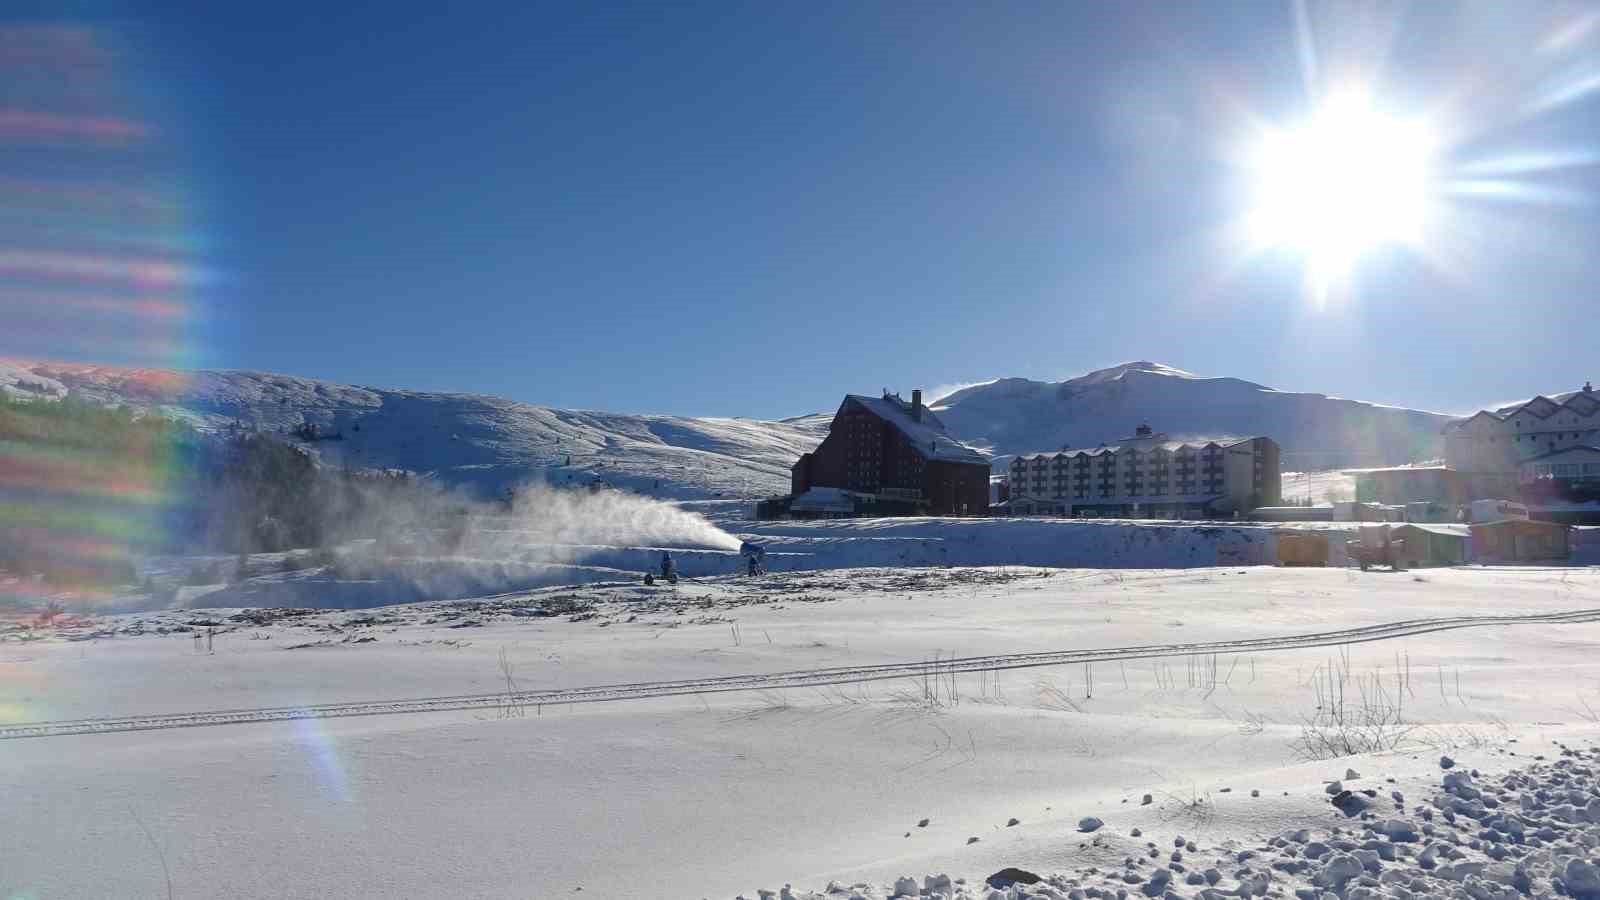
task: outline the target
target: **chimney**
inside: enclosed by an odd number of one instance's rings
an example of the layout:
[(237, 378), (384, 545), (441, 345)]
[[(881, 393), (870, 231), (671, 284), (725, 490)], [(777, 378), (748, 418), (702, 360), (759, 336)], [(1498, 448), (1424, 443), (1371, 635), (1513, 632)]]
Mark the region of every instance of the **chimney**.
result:
[(914, 389), (912, 392), (912, 409), (911, 414), (913, 419), (918, 422), (921, 422), (923, 417), (923, 408), (922, 393), (920, 389)]
[(1590, 382), (1586, 381), (1583, 387), (1583, 393), (1593, 393), (1593, 388)]
[(1140, 438), (1147, 438), (1152, 436), (1152, 428), (1147, 424), (1142, 424), (1136, 428), (1136, 436)]

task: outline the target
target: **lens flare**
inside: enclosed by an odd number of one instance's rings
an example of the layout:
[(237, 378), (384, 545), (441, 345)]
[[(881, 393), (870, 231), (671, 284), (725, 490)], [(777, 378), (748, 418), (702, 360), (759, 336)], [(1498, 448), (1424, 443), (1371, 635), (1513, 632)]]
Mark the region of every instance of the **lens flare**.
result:
[(1343, 97), (1328, 102), (1308, 123), (1292, 129), (1274, 129), (1264, 137), (1255, 163), (1258, 173), (1258, 205), (1249, 218), (1253, 241), (1263, 248), (1287, 243), (1307, 253), (1314, 268), (1335, 274), (1347, 269), (1365, 248), (1383, 242), (1414, 243), (1419, 237), (1427, 202), (1429, 143), (1418, 125), (1403, 123), (1375, 113), (1358, 97)]
[[(204, 275), (174, 129), (152, 110), (160, 91), (138, 47), (112, 26), (17, 25), (0, 28), (0, 207), (0, 315), (7, 325), (0, 337), (0, 601), (16, 616), (56, 615), (61, 609), (96, 608), (138, 589), (140, 559), (165, 547), (173, 514), (183, 505), (180, 430), (163, 421), (101, 407), (79, 370), (60, 366), (53, 359), (180, 368), (195, 356), (191, 339)], [(148, 379), (151, 397), (175, 392), (170, 377)]]
[(312, 767), (328, 797), (343, 803), (351, 802), (353, 798), (344, 763), (333, 740), (320, 720), (308, 718), (294, 720), (296, 742)]
[(1600, 46), (1600, 13), (1555, 11), (1529, 16), (1480, 7), (1442, 15), (1459, 33), (1418, 66), (1414, 84), (1391, 56), (1406, 21), (1400, 14), (1354, 15), (1343, 7), (1296, 3), (1294, 35), (1308, 111), (1303, 117), (1270, 118), (1240, 101), (1225, 154), (1239, 175), (1236, 203), (1214, 239), (1216, 280), (1230, 279), (1264, 257), (1292, 256), (1303, 272), (1307, 306), (1347, 310), (1361, 283), (1382, 283), (1356, 277), (1357, 267), (1420, 264), (1429, 276), (1457, 291), (1478, 292), (1533, 256), (1552, 276), (1577, 277), (1568, 214), (1588, 216), (1595, 204), (1593, 169), (1600, 164), (1600, 150), (1572, 124), (1572, 107), (1600, 97), (1600, 71), (1592, 62)]

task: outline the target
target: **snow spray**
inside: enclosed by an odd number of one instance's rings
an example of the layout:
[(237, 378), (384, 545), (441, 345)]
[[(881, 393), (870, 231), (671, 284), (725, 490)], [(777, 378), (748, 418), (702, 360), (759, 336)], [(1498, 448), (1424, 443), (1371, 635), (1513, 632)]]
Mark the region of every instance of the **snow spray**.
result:
[(662, 547), (738, 551), (741, 542), (700, 515), (654, 498), (611, 490), (569, 490), (535, 483), (515, 492), (508, 526), (524, 534), (524, 539), (558, 545), (602, 545), (618, 547)]

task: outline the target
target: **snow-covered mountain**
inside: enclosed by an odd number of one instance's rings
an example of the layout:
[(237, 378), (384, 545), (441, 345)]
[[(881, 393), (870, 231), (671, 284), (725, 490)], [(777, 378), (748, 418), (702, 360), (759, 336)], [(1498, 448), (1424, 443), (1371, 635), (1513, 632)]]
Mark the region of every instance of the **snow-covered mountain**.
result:
[[(314, 424), (324, 438), (305, 444), (326, 462), (366, 468), (403, 468), (490, 494), (531, 479), (584, 484), (597, 477), (629, 489), (674, 499), (751, 498), (787, 492), (792, 462), (825, 438), (832, 410), (780, 421), (633, 415), (542, 407), (490, 396), (380, 389), (291, 376), (247, 371), (177, 371), (0, 359), (0, 392), (62, 397), (69, 392), (99, 402), (159, 410), (215, 434), (237, 425), (286, 434)], [(1285, 470), (1399, 463), (1441, 455), (1440, 429), (1450, 417), (1305, 393), (1285, 393), (1235, 378), (1207, 378), (1151, 362), (1133, 362), (1054, 384), (1012, 377), (966, 388), (931, 403), (954, 436), (997, 454), (1002, 467), (1009, 454), (1113, 442), (1145, 423), (1178, 439), (1268, 434), (1283, 446)]]
[(585, 484), (598, 477), (614, 485), (667, 498), (760, 497), (788, 491), (791, 464), (825, 437), (829, 417), (804, 417), (787, 423), (741, 419), (630, 415), (546, 408), (489, 396), (379, 389), (283, 375), (241, 371), (178, 371), (0, 360), (0, 390), (13, 395), (65, 397), (69, 391), (91, 401), (153, 409), (188, 421), (203, 432), (220, 433), (237, 425), (288, 434), (310, 423), (325, 438), (305, 443), (325, 462), (367, 468), (399, 468), (427, 474), (447, 484), (468, 486), (486, 495), (532, 479)]
[(1307, 393), (1283, 392), (1240, 379), (1204, 377), (1153, 362), (1139, 360), (1057, 383), (1007, 378), (962, 389), (931, 404), (955, 435), (1003, 457), (1012, 454), (1113, 443), (1144, 423), (1177, 439), (1267, 435), (1281, 444), (1285, 470), (1320, 469), (1335, 466), (1398, 464), (1442, 455), (1441, 427), (1452, 417)]

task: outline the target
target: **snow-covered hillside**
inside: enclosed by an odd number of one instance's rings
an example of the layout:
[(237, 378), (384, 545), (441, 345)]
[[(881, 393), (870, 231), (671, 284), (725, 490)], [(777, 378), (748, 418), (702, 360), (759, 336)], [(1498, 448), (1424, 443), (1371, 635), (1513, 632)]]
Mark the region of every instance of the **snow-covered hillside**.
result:
[(932, 406), (955, 434), (1000, 456), (1068, 447), (1092, 447), (1130, 435), (1138, 425), (1146, 424), (1177, 439), (1267, 435), (1281, 444), (1284, 469), (1309, 471), (1341, 466), (1398, 464), (1442, 454), (1441, 429), (1450, 416), (1335, 398), (1320, 394), (1282, 392), (1241, 379), (1204, 377), (1152, 362), (1137, 361), (1056, 383), (1006, 378), (960, 390), (937, 400)]
[(92, 401), (155, 409), (189, 421), (204, 432), (222, 432), (235, 424), (286, 434), (307, 423), (337, 437), (308, 444), (325, 462), (367, 468), (402, 468), (491, 494), (531, 479), (583, 483), (598, 477), (614, 485), (666, 498), (756, 497), (786, 492), (793, 460), (815, 447), (826, 434), (827, 420), (815, 416), (783, 423), (742, 419), (642, 416), (546, 408), (489, 396), (378, 389), (283, 375), (238, 371), (176, 371), (0, 360), (0, 390), (16, 395), (63, 397), (70, 391)]
[[(0, 360), (0, 390), (14, 395), (65, 396), (69, 390), (93, 401), (159, 409), (215, 433), (237, 424), (286, 434), (307, 423), (339, 438), (309, 444), (327, 462), (367, 468), (403, 468), (489, 493), (532, 479), (582, 483), (599, 477), (615, 485), (668, 499), (753, 498), (787, 492), (792, 462), (827, 436), (830, 410), (778, 421), (633, 415), (547, 408), (489, 396), (370, 388), (284, 375), (239, 371), (194, 372)], [(1054, 384), (1010, 377), (956, 391), (933, 404), (953, 434), (1008, 461), (1008, 454), (1113, 442), (1145, 423), (1176, 438), (1270, 435), (1283, 447), (1285, 470), (1314, 472), (1344, 466), (1396, 464), (1439, 456), (1445, 416), (1306, 393), (1285, 393), (1235, 378), (1206, 378), (1152, 362), (1133, 362)]]

